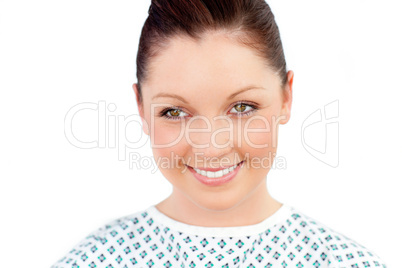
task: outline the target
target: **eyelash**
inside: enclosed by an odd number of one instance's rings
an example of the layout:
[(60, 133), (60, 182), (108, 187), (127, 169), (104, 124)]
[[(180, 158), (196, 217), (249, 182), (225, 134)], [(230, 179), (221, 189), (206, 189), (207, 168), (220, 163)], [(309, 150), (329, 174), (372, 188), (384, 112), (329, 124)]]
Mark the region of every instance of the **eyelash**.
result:
[[(159, 116), (162, 117), (166, 118), (167, 120), (171, 120), (176, 121), (181, 120), (181, 117), (179, 116), (171, 116), (167, 115), (168, 112), (176, 110), (183, 112), (183, 108), (179, 106), (175, 106), (173, 107), (169, 107), (163, 110), (159, 113)], [(246, 112), (241, 113), (237, 113), (238, 116), (243, 117), (250, 115), (252, 113), (253, 113), (258, 110), (258, 105), (255, 103), (250, 103), (249, 101), (241, 100), (232, 105), (232, 108), (240, 104), (242, 104), (251, 107), (252, 109)]]

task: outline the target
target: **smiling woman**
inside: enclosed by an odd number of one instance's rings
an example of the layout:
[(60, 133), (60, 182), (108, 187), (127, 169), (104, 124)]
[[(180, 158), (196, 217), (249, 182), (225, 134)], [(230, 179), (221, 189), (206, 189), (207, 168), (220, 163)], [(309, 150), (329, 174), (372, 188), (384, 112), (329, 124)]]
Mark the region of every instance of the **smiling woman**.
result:
[[(175, 165), (171, 164), (169, 168), (160, 168), (161, 172), (174, 185), (172, 196), (157, 205), (158, 209), (171, 217), (193, 225), (202, 224), (206, 226), (239, 226), (253, 224), (267, 218), (279, 208), (280, 204), (271, 198), (267, 190), (265, 178), (269, 169), (256, 165), (251, 166), (252, 160), (267, 157), (274, 157), (276, 149), (278, 124), (287, 122), (290, 113), (293, 72), (289, 71), (289, 82), (282, 89), (279, 78), (252, 49), (240, 45), (232, 40), (223, 32), (209, 32), (198, 41), (180, 37), (172, 37), (164, 51), (150, 65), (149, 77), (142, 85), (142, 103), (138, 103), (145, 126), (150, 127), (145, 132), (153, 131), (150, 138), (154, 144), (167, 145), (162, 148), (153, 148), (153, 154), (156, 159), (167, 159), (172, 152), (183, 160), (182, 164)], [(220, 180), (226, 183), (212, 189), (208, 186), (217, 184), (217, 180), (203, 175), (197, 176), (194, 169), (221, 168), (224, 160), (227, 166), (233, 166), (246, 159), (248, 159), (232, 173), (229, 180), (225, 177)], [(185, 138), (179, 139), (184, 129), (188, 134)], [(286, 89), (289, 97), (285, 99), (281, 96)], [(181, 172), (186, 168), (185, 163), (189, 166), (189, 172)], [(138, 85), (134, 85), (139, 100)], [(259, 199), (258, 206), (252, 203)], [(180, 98), (172, 97), (173, 92)]]
[(379, 257), (356, 242), (312, 219), (291, 206), (275, 200), (267, 190), (267, 176), (276, 155), (279, 125), (287, 123), (290, 117), (292, 100), (293, 72), (287, 69), (278, 29), (269, 7), (264, 0), (228, 0), (224, 1), (192, 0), (153, 0), (140, 39), (137, 61), (137, 83), (133, 85), (144, 131), (151, 139), (153, 154), (161, 172), (174, 188), (171, 195), (157, 204), (115, 221), (89, 235), (53, 267), (287, 267), (366, 267), (385, 266)]

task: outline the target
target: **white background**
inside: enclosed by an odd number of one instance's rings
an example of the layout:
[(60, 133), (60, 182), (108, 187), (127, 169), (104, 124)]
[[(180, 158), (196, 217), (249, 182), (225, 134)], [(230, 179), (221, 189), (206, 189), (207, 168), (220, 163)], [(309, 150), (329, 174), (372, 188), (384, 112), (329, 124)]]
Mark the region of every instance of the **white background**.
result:
[[(0, 251), (2, 267), (48, 267), (55, 262), (90, 232), (113, 219), (136, 212), (162, 200), (170, 193), (171, 188), (159, 171), (152, 173), (150, 169), (129, 169), (129, 161), (119, 161), (117, 148), (80, 149), (72, 145), (65, 136), (64, 122), (67, 112), (76, 104), (87, 102), (97, 104), (101, 101), (115, 104), (117, 110), (106, 114), (112, 118), (125, 117), (138, 113), (131, 84), (136, 82), (135, 61), (140, 32), (146, 17), (150, 1), (92, 1), (86, 0), (54, 1), (20, 1), (2, 0), (0, 4), (0, 110), (1, 121), (0, 142), (0, 172), (1, 236)], [(278, 200), (295, 206), (303, 212), (362, 244), (376, 253), (388, 263), (389, 267), (399, 267), (402, 238), (400, 217), (402, 200), (401, 189), (402, 132), (401, 127), (401, 69), (402, 53), (400, 3), (396, 1), (302, 1), (277, 0), (269, 2), (277, 18), (289, 68), (295, 71), (292, 118), (280, 131), (278, 155), (286, 159), (286, 170), (270, 170), (268, 175), (269, 191)], [(310, 155), (302, 144), (301, 129), (303, 122), (309, 115), (333, 101), (339, 101), (339, 165), (335, 168), (325, 164)], [(73, 132), (81, 140), (90, 141), (98, 138), (98, 112), (89, 110), (74, 117)], [(310, 146), (321, 147), (326, 132), (322, 126), (309, 131)], [(120, 132), (134, 142), (141, 137), (140, 124), (131, 124)], [(137, 151), (144, 157), (153, 155), (148, 143)], [(110, 124), (107, 129), (112, 132), (114, 127)]]

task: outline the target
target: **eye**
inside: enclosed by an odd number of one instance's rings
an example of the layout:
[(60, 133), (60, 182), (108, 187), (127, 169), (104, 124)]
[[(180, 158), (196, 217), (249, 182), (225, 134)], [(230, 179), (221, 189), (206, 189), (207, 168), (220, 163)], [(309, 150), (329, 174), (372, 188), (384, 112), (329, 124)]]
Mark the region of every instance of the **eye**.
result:
[[(240, 117), (248, 116), (250, 114), (258, 110), (258, 105), (254, 103), (252, 104), (246, 101), (240, 101), (235, 104), (231, 110), (231, 112)], [(180, 120), (184, 118), (189, 115), (187, 113), (183, 111), (183, 108), (176, 106), (174, 107), (169, 107), (161, 111), (159, 114), (160, 117), (163, 117), (169, 120)]]
[(233, 107), (231, 111), (234, 111), (234, 113), (241, 117), (246, 116), (254, 112), (258, 109), (257, 106), (257, 105), (247, 103), (243, 101), (236, 103)]
[(163, 117), (164, 117), (169, 120), (179, 120), (184, 116), (180, 116), (181, 113), (184, 113), (185, 115), (189, 115), (188, 114), (184, 112), (178, 107), (169, 107), (171, 108), (164, 109), (164, 110), (160, 112), (160, 116)]

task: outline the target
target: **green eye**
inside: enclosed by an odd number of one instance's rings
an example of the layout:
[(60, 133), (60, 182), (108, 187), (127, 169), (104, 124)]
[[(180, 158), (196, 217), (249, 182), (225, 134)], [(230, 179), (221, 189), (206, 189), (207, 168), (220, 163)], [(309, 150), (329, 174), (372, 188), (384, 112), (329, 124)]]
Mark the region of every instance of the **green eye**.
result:
[[(243, 101), (241, 101), (236, 104), (235, 104), (231, 110), (231, 112), (240, 117), (246, 116), (258, 110), (258, 105), (256, 104), (249, 104)], [(167, 108), (160, 112), (160, 116), (165, 118), (169, 120), (180, 120), (185, 118), (188, 114), (184, 112), (181, 108), (182, 107), (178, 107), (174, 106), (176, 107), (171, 107)], [(179, 115), (184, 114), (184, 117)]]

